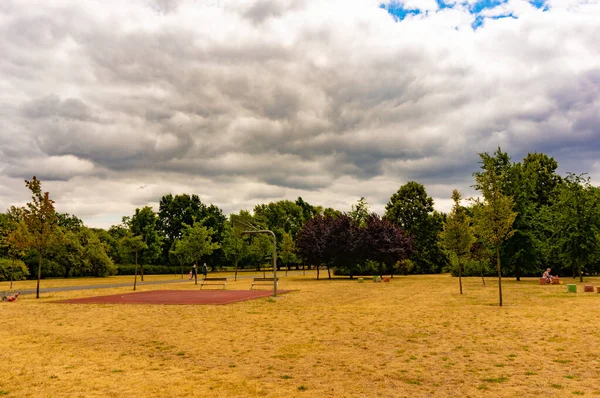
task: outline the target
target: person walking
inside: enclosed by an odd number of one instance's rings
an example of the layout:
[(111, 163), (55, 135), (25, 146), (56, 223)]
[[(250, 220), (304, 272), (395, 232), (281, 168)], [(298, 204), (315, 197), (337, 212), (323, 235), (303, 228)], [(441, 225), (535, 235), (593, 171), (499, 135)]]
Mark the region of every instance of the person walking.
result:
[(207, 276), (208, 271), (206, 263), (204, 263), (203, 266), (202, 272), (204, 276), (205, 279)]

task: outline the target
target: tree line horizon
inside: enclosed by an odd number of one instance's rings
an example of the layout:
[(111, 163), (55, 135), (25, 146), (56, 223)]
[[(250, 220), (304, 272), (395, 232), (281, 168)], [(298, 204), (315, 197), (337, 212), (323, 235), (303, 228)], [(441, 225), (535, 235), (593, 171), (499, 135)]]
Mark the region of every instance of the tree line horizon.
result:
[(273, 246), (266, 236), (241, 236), (243, 230), (254, 228), (272, 230), (277, 238), (278, 266), (297, 267), (301, 265), (324, 266), (330, 275), (421, 274), (448, 272), (458, 276), (495, 276), (516, 277), (540, 275), (545, 268), (552, 268), (554, 273), (582, 278), (584, 274), (597, 274), (600, 270), (600, 188), (592, 186), (586, 174), (557, 175), (558, 164), (554, 158), (542, 153), (530, 153), (516, 163), (500, 147), (493, 153), (479, 153), (481, 168), (473, 173), (475, 189), (481, 193), (480, 198), (469, 198), (468, 205), (461, 205), (461, 194), (455, 189), (452, 195), (454, 206), (448, 214), (436, 210), (423, 185), (415, 181), (404, 183), (388, 200), (383, 217), (371, 212), (364, 196), (346, 212), (307, 203), (301, 198), (254, 205), (253, 211), (242, 210), (226, 217), (217, 205), (203, 203), (197, 194), (167, 194), (162, 197), (157, 212), (150, 206), (139, 208), (108, 229), (86, 227), (76, 215), (56, 212), (49, 193), (42, 191), (40, 181), (35, 177), (25, 185), (32, 191), (32, 201), (23, 207), (12, 206), (0, 215), (0, 280), (39, 277), (102, 276), (131, 273), (139, 262), (141, 273), (173, 273), (173, 269), (206, 262), (213, 271), (224, 267), (255, 268), (268, 263)]

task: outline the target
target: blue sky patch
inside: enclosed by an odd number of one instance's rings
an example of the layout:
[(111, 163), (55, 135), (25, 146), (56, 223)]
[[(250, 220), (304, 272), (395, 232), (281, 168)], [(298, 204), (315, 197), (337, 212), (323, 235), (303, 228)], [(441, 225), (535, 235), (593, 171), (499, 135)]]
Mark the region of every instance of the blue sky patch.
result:
[(472, 22), (471, 27), (475, 30), (483, 25), (484, 21), (484, 17), (479, 15), (475, 18), (475, 19), (473, 23)]
[[(494, 19), (509, 18), (518, 19), (513, 13), (491, 17), (485, 17), (480, 14), (485, 10), (490, 9), (506, 4), (509, 0), (480, 0), (471, 4), (466, 0), (461, 0), (456, 3), (448, 3), (447, 0), (436, 0), (439, 10), (453, 8), (457, 5), (464, 7), (475, 17), (471, 27), (475, 30), (482, 26), (486, 18)], [(381, 3), (380, 8), (384, 9), (398, 21), (404, 20), (407, 16), (418, 15), (425, 12), (418, 9), (412, 8), (406, 8), (402, 2), (397, 0), (392, 0), (389, 4)], [(529, 0), (529, 3), (534, 7), (543, 11), (549, 11), (549, 6), (545, 0)]]
[(482, 11), (486, 9), (489, 9), (494, 8), (507, 2), (507, 0), (482, 0), (477, 2), (470, 7), (470, 12), (473, 14), (478, 14)]
[(454, 8), (454, 4), (450, 4), (446, 3), (442, 0), (436, 0), (438, 5), (439, 9)]
[(546, 4), (546, 0), (530, 0), (529, 3), (533, 6), (539, 9), (542, 9), (542, 11), (548, 11), (550, 7), (548, 6), (550, 5)]
[(394, 2), (393, 2), (388, 5), (380, 4), (380, 8), (386, 9), (388, 13), (394, 17), (398, 21), (404, 20), (407, 16), (412, 15), (417, 15), (421, 13), (421, 11), (417, 9), (410, 9), (404, 8), (403, 4)]

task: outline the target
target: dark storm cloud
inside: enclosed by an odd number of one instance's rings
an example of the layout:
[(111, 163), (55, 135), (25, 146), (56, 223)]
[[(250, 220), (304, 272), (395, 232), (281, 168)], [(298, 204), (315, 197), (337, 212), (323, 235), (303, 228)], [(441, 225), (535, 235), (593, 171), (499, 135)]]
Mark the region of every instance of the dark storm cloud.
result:
[[(117, 4), (92, 1), (28, 6), (13, 1), (0, 3), (0, 187), (0, 206), (12, 203), (23, 179), (35, 172), (65, 192), (71, 207), (93, 215), (97, 208), (88, 203), (93, 184), (109, 184), (119, 195), (107, 193), (107, 212), (126, 214), (132, 207), (155, 202), (166, 192), (197, 192), (226, 209), (238, 209), (265, 200), (305, 195), (324, 205), (351, 204), (364, 195), (380, 210), (397, 187), (411, 179), (423, 182), (434, 196), (448, 199), (454, 186), (469, 192), (480, 151), (492, 152), (500, 145), (516, 161), (530, 152), (546, 152), (566, 166), (591, 169), (600, 152), (600, 67), (597, 63), (598, 41), (590, 39), (598, 29), (588, 15), (600, 16), (600, 6), (588, 5), (586, 12), (563, 8), (524, 16), (512, 24), (499, 21), (472, 32), (470, 14), (457, 9), (447, 15), (448, 23), (433, 12), (419, 20), (396, 23), (376, 3), (243, 1), (235, 4), (226, 0), (140, 0)], [(129, 189), (143, 180), (148, 190)]]

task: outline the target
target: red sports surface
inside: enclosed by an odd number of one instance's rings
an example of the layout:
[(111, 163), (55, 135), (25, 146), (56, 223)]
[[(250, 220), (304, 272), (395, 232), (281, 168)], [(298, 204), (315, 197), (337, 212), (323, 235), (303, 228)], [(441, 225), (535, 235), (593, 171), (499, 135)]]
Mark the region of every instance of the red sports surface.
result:
[[(270, 290), (205, 290), (201, 291), (195, 290), (157, 290), (151, 291), (132, 293), (71, 299), (58, 301), (54, 303), (87, 304), (164, 304), (168, 305), (227, 304), (242, 301), (272, 296), (273, 292)], [(290, 292), (290, 290), (278, 290), (278, 294)]]

